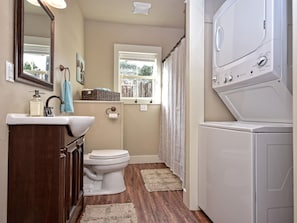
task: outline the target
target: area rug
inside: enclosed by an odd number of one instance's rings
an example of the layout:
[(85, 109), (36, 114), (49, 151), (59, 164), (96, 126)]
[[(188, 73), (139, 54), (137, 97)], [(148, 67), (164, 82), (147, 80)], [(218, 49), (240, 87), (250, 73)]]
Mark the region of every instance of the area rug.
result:
[(115, 203), (117, 204), (95, 205), (87, 205), (84, 212), (82, 217), (80, 223), (137, 223), (137, 221), (135, 209), (133, 204), (131, 203)]
[(160, 169), (147, 169), (141, 170), (141, 174), (145, 185), (145, 187), (149, 192), (158, 191), (167, 191), (182, 190), (182, 185), (181, 181), (177, 176), (173, 174), (171, 170), (167, 168), (164, 168)]

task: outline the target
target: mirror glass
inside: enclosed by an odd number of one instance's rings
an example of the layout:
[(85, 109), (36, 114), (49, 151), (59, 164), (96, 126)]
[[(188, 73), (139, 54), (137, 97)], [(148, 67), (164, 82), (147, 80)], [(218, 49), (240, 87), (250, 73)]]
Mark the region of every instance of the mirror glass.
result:
[(54, 31), (54, 16), (45, 4), (40, 1), (36, 1), (37, 5), (29, 3), (27, 0), (15, 0), (16, 7), (15, 10), (16, 17), (15, 19), (16, 23), (15, 25), (16, 29), (15, 34), (15, 80), (21, 82), (51, 90), (53, 90), (53, 53)]

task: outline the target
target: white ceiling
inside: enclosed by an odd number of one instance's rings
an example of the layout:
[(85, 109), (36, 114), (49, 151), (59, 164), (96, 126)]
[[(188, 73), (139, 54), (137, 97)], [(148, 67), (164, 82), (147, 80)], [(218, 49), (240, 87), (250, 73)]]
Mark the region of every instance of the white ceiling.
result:
[(144, 2), (151, 3), (152, 7), (151, 7), (149, 15), (141, 15), (133, 14), (133, 0), (78, 0), (80, 6), (83, 14), (86, 19), (108, 22), (122, 23), (127, 24), (148, 25), (165, 27), (180, 28), (184, 28), (185, 18), (185, 7), (184, 0), (135, 0), (138, 2)]

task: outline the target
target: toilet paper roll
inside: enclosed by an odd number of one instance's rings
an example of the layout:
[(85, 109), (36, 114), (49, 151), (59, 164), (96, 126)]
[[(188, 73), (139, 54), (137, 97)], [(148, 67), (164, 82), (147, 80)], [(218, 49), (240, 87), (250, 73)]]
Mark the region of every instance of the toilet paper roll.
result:
[(109, 113), (108, 115), (109, 119), (118, 119), (118, 114), (116, 113)]

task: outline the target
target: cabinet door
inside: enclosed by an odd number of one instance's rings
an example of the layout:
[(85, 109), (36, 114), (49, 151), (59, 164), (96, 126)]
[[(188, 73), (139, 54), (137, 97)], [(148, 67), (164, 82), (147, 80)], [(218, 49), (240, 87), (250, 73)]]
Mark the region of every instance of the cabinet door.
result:
[(83, 200), (83, 145), (84, 141), (82, 137), (76, 141), (70, 144), (66, 148), (66, 189), (65, 193), (66, 213), (66, 219), (72, 221), (72, 218), (76, 219), (74, 216), (78, 214), (79, 210), (83, 209), (82, 208)]
[(82, 140), (78, 140), (76, 143), (76, 150), (73, 151), (71, 156), (72, 158), (73, 171), (72, 174), (72, 205), (80, 205), (78, 204), (82, 198), (83, 194), (83, 149), (84, 141)]
[(66, 162), (66, 158), (65, 149), (61, 149), (60, 155), (59, 170), (59, 178), (60, 182), (59, 187), (59, 210), (61, 210), (59, 218), (59, 222), (63, 223), (66, 222), (65, 204), (65, 180)]
[(74, 165), (74, 155), (77, 148), (76, 147), (76, 142), (72, 143), (66, 147), (66, 172), (65, 170), (66, 177), (65, 175), (66, 180), (65, 201), (66, 219), (70, 219), (71, 211), (72, 213), (73, 204), (72, 200), (73, 195), (73, 191)]
[(7, 223), (65, 223), (65, 214), (63, 206), (65, 201), (65, 188), (64, 184), (65, 164), (65, 157), (61, 155), (60, 148), (64, 148), (64, 141), (63, 137), (66, 132), (65, 126), (31, 125), (16, 125), (9, 127), (8, 186)]
[(77, 146), (77, 157), (78, 155), (77, 164), (77, 182), (78, 188), (77, 186), (78, 195), (78, 199), (81, 199), (83, 195), (83, 168), (84, 144), (84, 139), (82, 139), (78, 141)]

